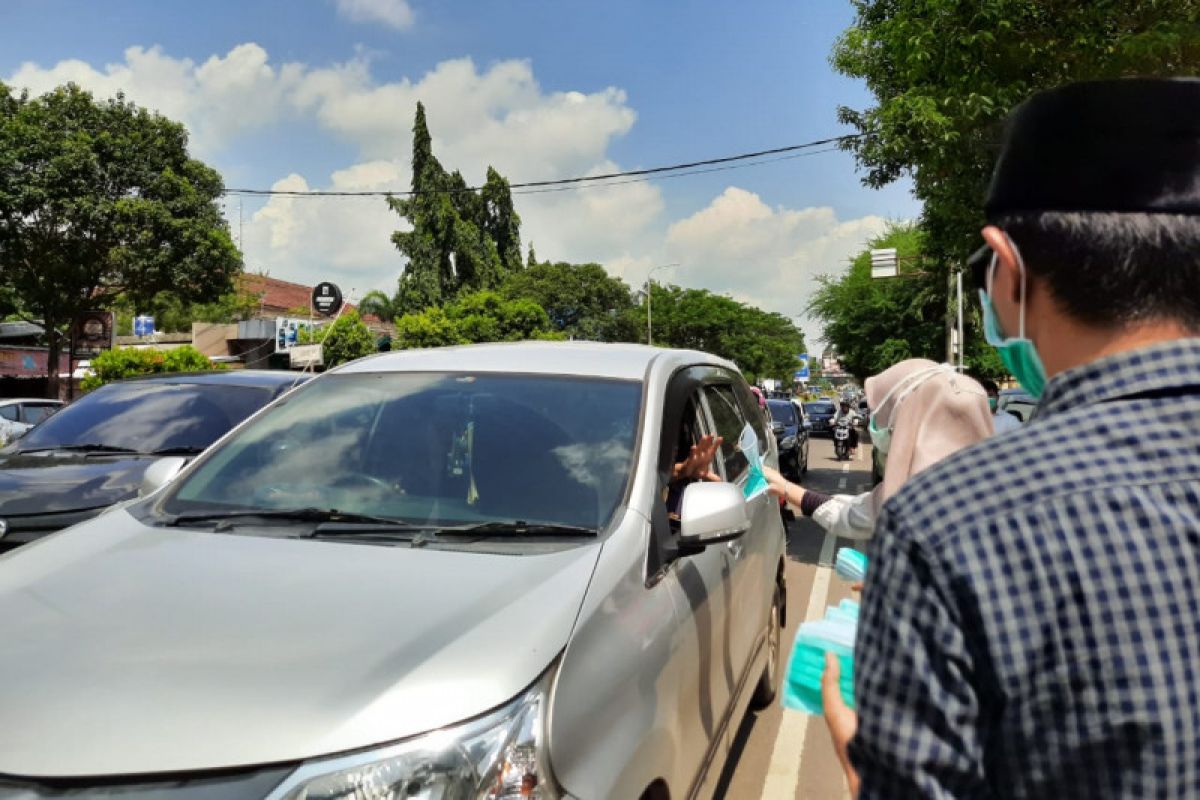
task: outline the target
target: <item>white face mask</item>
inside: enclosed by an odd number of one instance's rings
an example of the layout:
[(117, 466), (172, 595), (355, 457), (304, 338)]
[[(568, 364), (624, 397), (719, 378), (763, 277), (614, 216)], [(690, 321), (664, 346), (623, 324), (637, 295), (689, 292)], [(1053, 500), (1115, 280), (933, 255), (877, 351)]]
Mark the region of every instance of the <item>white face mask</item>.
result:
[[(939, 374), (956, 374), (954, 368), (946, 363), (923, 369), (903, 379), (887, 393), (877, 408), (872, 412), (869, 422), (868, 429), (873, 445), (882, 455), (886, 456), (889, 448), (895, 421), (897, 417), (896, 411), (905, 399), (925, 382)], [(876, 418), (880, 411), (887, 406), (890, 399), (903, 389), (896, 398), (888, 427), (881, 430), (876, 426)]]

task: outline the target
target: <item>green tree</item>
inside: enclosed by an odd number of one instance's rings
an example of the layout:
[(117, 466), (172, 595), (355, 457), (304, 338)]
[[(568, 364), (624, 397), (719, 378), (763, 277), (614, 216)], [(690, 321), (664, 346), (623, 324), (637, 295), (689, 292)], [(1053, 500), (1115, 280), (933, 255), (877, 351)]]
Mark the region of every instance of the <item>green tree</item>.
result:
[(388, 297), (383, 291), (373, 290), (364, 295), (362, 299), (358, 304), (358, 308), (361, 313), (374, 315), (384, 322), (393, 322), (400, 314), (400, 306), (395, 297)]
[(297, 337), (298, 343), (316, 342), (322, 344), (322, 354), (324, 365), (327, 369), (377, 352), (375, 339), (355, 309), (346, 309), (330, 324), (318, 329), (314, 336), (308, 336), (306, 331), (299, 331)]
[(392, 341), (392, 349), (399, 350), (403, 349), (450, 346), (467, 343), (460, 334), (456, 322), (448, 318), (443, 308), (434, 307), (418, 312), (405, 315), (396, 319), (396, 333)]
[(909, 175), (923, 207), (922, 222), (928, 233), (925, 251), (942, 271), (948, 263), (961, 263), (980, 242), (978, 233), (983, 223), (982, 205), (1001, 138), (1001, 123), (1011, 109), (1036, 91), (1076, 80), (1134, 75), (1195, 74), (1200, 66), (1200, 5), (1193, 0), (1089, 0), (983, 0), (967, 3), (956, 0), (852, 0), (857, 13), (854, 24), (842, 34), (831, 55), (832, 66), (845, 75), (864, 79), (877, 104), (864, 110), (839, 109), (839, 118), (865, 135), (849, 144), (865, 172), (864, 183), (877, 188)]
[(461, 294), (497, 288), (508, 273), (521, 270), (520, 219), (514, 209), (508, 182), (490, 166), (485, 184), (478, 192), (472, 191), (459, 171), (448, 173), (434, 155), (424, 105), (418, 102), (413, 129), (411, 197), (388, 198), (388, 205), (408, 222), (409, 230), (396, 231), (391, 239), (406, 261), (395, 300), (400, 312), (414, 312), (449, 302)]
[(91, 373), (81, 381), (81, 390), (87, 392), (112, 381), (146, 374), (192, 372), (224, 369), (212, 363), (207, 357), (190, 345), (163, 351), (146, 348), (115, 348), (104, 352), (90, 361)]
[(545, 310), (554, 329), (570, 338), (597, 341), (636, 341), (639, 330), (628, 315), (634, 306), (629, 288), (621, 279), (610, 276), (600, 264), (545, 263), (532, 263), (522, 271), (510, 274), (499, 291), (509, 299), (526, 299), (535, 302)]
[(445, 309), (447, 317), (454, 322), (461, 338), (467, 342), (519, 341), (534, 338), (551, 332), (550, 320), (545, 310), (537, 303), (528, 299), (507, 300), (499, 293), (486, 291), (465, 296)]
[(49, 394), (58, 392), (58, 359), (67, 327), (79, 311), (108, 307), (121, 295), (140, 305), (168, 288), (187, 302), (229, 290), (242, 265), (216, 201), (224, 189), (217, 172), (187, 155), (187, 131), (179, 124), (126, 102), (122, 96), (98, 103), (91, 94), (71, 84), (35, 98), (0, 85), (0, 284), (18, 295), (26, 313), (43, 321), (49, 346)]
[[(678, 286), (651, 284), (654, 345), (701, 350), (723, 357), (737, 364), (750, 380), (777, 379), (789, 384), (798, 363), (796, 356), (805, 351), (803, 334), (789, 319), (702, 289), (686, 289)], [(646, 331), (646, 308), (642, 305), (626, 316), (635, 320), (639, 331)]]
[[(944, 274), (932, 268), (934, 261), (924, 255), (926, 233), (917, 225), (905, 224), (893, 226), (881, 236), (871, 241), (842, 275), (818, 277), (820, 286), (810, 302), (809, 311), (824, 323), (824, 336), (836, 350), (843, 368), (860, 381), (906, 358), (919, 357), (945, 361), (947, 310)], [(990, 376), (1002, 375), (1003, 369), (994, 351), (977, 335), (967, 337), (967, 363), (973, 369)], [(871, 278), (870, 250), (874, 248), (895, 248), (901, 260), (898, 277), (882, 279)], [(966, 306), (970, 314), (975, 314), (975, 303)]]

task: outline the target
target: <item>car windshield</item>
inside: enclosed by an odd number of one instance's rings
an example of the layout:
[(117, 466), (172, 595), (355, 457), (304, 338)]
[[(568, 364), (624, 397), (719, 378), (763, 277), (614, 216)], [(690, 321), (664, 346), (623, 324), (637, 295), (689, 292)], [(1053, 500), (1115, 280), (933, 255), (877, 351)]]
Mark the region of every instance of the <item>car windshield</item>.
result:
[(636, 382), (540, 376), (389, 373), (329, 375), (297, 391), (278, 409), (258, 420), (212, 454), (175, 488), (159, 510), (170, 515), (301, 509), (335, 510), (340, 514), (388, 518), (431, 527), (454, 527), (488, 522), (568, 525), (597, 530), (605, 526), (624, 495), (638, 426), (641, 386)]
[(805, 409), (808, 414), (828, 414), (832, 415), (835, 411), (833, 404), (826, 402), (814, 402), (805, 404)]
[(781, 422), (789, 426), (793, 426), (797, 424), (796, 413), (794, 408), (789, 401), (771, 400), (768, 403), (773, 420)]
[(19, 440), (19, 452), (65, 448), (89, 448), (148, 453), (163, 451), (200, 451), (271, 400), (271, 391), (262, 388), (221, 384), (194, 384), (141, 381), (106, 385), (88, 394), (49, 417)]

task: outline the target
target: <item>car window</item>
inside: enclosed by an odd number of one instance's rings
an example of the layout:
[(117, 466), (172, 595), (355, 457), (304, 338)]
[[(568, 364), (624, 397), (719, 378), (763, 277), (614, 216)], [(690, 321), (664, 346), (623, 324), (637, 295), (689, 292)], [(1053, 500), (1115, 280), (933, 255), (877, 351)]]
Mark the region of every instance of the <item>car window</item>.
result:
[(23, 411), (24, 422), (32, 425), (36, 425), (46, 418), (52, 415), (59, 407), (55, 405), (45, 404), (24, 404)]
[(93, 445), (130, 449), (146, 453), (171, 449), (203, 449), (271, 400), (271, 391), (262, 388), (213, 383), (181, 384), (152, 381), (106, 384), (45, 419), (21, 440), (20, 450)]
[(257, 420), (205, 461), (179, 487), (163, 508), (170, 513), (192, 510), (322, 508), (448, 526), (495, 521), (563, 524), (602, 529), (625, 495), (640, 418), (641, 386), (638, 382), (549, 376), (370, 373), (327, 376), (295, 391), (286, 404)]
[(810, 414), (817, 414), (822, 415), (835, 413), (833, 404), (824, 402), (805, 403), (805, 410)]
[(723, 440), (720, 450), (725, 466), (726, 478), (731, 481), (738, 481), (748, 469), (748, 459), (738, 448), (737, 444), (746, 421), (739, 408), (732, 387), (727, 384), (713, 384), (705, 387), (705, 394), (717, 433)]
[(19, 421), (19, 406), (15, 404), (0, 406), (0, 419), (3, 419), (11, 421)]
[(781, 422), (788, 426), (794, 426), (798, 424), (795, 408), (789, 401), (781, 400), (770, 400), (768, 403), (773, 419)]
[(743, 380), (730, 378), (733, 380), (734, 393), (738, 401), (743, 419), (748, 420), (757, 435), (760, 453), (764, 454), (768, 451), (770, 434), (769, 421), (764, 409), (759, 405), (758, 400)]

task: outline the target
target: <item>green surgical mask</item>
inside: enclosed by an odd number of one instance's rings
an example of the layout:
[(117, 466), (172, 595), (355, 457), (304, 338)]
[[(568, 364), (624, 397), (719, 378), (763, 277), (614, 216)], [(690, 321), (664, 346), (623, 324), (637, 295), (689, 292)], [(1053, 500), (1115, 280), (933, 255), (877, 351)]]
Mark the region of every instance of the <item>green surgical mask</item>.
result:
[[(1021, 273), (1021, 297), (1019, 315), (1019, 331), (1016, 337), (1005, 337), (988, 291), (980, 290), (980, 296), (983, 313), (983, 327), (986, 341), (996, 349), (1002, 361), (1021, 386), (1035, 399), (1041, 396), (1047, 380), (1046, 371), (1034, 344), (1025, 334), (1026, 273), (1023, 260), (1014, 243), (1009, 239)], [(988, 272), (988, 289), (990, 290), (996, 264), (996, 257), (994, 253)]]
[(996, 410), (998, 403), (998, 398), (989, 396), (988, 399), (988, 405), (990, 410), (994, 412)]

